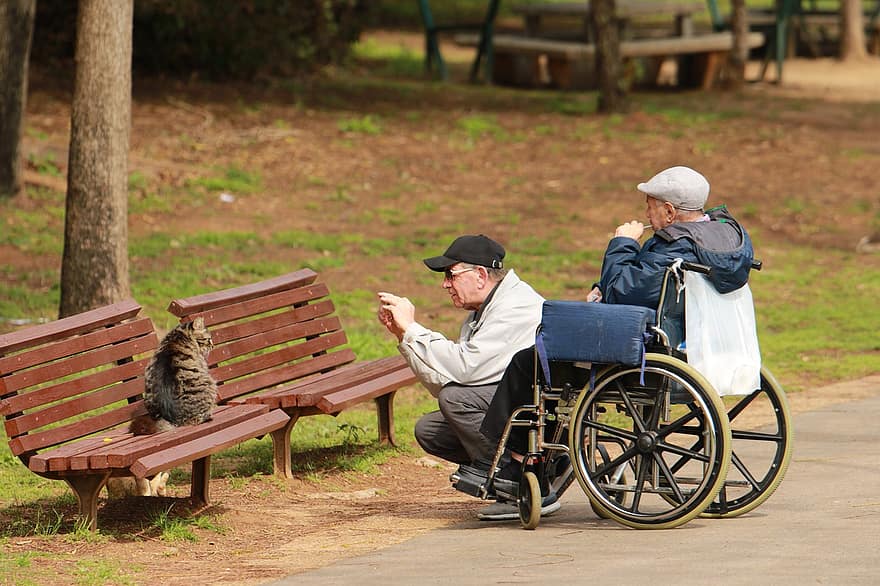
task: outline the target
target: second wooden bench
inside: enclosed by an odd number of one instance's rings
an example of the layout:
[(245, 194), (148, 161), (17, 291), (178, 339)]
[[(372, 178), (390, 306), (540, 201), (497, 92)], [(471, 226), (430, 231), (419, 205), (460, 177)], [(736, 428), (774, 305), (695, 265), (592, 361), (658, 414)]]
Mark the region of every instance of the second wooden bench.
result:
[[(595, 44), (511, 35), (494, 35), (493, 40), (494, 62), (493, 81), (518, 85), (535, 85), (540, 78), (539, 59), (546, 58), (550, 84), (563, 89), (586, 89), (594, 86)], [(627, 40), (620, 43), (621, 57), (625, 60), (642, 59), (646, 64), (644, 78), (654, 83), (662, 61), (670, 57), (679, 57), (678, 84), (683, 87), (709, 88), (715, 83), (721, 66), (733, 45), (733, 36), (729, 31), (691, 36)], [(764, 44), (764, 35), (754, 32), (748, 35), (748, 45), (751, 50)], [(459, 44), (470, 45), (477, 41), (470, 36), (460, 35), (455, 38)]]
[(325, 283), (316, 283), (317, 274), (308, 268), (254, 284), (172, 301), (168, 310), (183, 321), (202, 316), (211, 332), (214, 348), (208, 358), (212, 373), (218, 384), (220, 404), (262, 405), (282, 410), (291, 416), (288, 425), (272, 433), (275, 474), (291, 477), (290, 433), (299, 417), (317, 414), (337, 414), (344, 409), (368, 401), (374, 401), (377, 405), (379, 438), (381, 442), (394, 444), (393, 398), (397, 390), (416, 382), (415, 375), (400, 355), (358, 363), (354, 352), (345, 346), (347, 339)]

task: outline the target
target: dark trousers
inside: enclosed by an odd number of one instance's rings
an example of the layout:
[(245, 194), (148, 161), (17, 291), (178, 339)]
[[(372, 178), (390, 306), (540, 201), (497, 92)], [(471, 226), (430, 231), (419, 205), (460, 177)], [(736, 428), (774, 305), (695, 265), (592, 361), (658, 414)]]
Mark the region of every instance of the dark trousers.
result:
[[(520, 351), (515, 354), (507, 368), (489, 406), (480, 429), (481, 433), (493, 443), (493, 452), (497, 447), (507, 423), (514, 410), (523, 405), (534, 404), (534, 388), (536, 372), (535, 367), (536, 363), (535, 348), (531, 347)], [(560, 387), (564, 383), (570, 383), (574, 389), (582, 388), (589, 379), (589, 370), (575, 367), (572, 363), (550, 362), (551, 380), (554, 387)], [(506, 446), (515, 453), (524, 454), (528, 452), (528, 427), (513, 427)], [(542, 370), (538, 364), (537, 373), (539, 384), (545, 384)], [(547, 434), (553, 432), (551, 423), (546, 429)]]
[(483, 386), (465, 386), (450, 384), (442, 388), (438, 396), (439, 410), (424, 415), (416, 423), (414, 434), (419, 444), (427, 453), (458, 464), (468, 464), (477, 459), (490, 459), (498, 442), (490, 442), (480, 431), (480, 426), (497, 387), (495, 384)]

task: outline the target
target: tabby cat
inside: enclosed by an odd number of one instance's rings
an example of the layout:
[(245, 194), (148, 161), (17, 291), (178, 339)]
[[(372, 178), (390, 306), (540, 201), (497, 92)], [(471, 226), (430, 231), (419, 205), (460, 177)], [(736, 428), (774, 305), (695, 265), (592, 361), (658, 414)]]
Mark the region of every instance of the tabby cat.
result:
[(132, 421), (129, 429), (136, 435), (145, 435), (168, 430), (173, 427), (201, 423), (209, 420), (217, 398), (217, 386), (208, 369), (207, 356), (213, 346), (211, 337), (201, 316), (191, 321), (179, 324), (164, 337), (151, 361), (146, 368), (144, 402), (149, 415), (139, 417)]

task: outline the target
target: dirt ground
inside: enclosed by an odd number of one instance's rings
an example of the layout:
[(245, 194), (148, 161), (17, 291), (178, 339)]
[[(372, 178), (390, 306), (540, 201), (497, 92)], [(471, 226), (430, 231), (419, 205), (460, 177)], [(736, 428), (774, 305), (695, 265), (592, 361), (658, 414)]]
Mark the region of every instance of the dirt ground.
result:
[[(319, 484), (300, 479), (284, 482), (257, 477), (242, 485), (223, 478), (211, 481), (212, 508), (204, 512), (216, 515), (223, 530), (197, 529), (198, 542), (167, 542), (145, 532), (130, 540), (113, 539), (94, 543), (50, 537), (13, 538), (1, 546), (6, 553), (53, 552), (58, 581), (47, 578), (40, 583), (69, 584), (72, 564), (80, 557), (100, 556), (137, 569), (136, 583), (253, 585), (263, 583), (397, 543), (436, 528), (472, 518), (482, 503), (452, 490), (447, 479), (453, 467), (423, 456), (403, 453), (384, 464), (378, 474), (330, 473)], [(379, 164), (360, 163), (347, 151), (332, 147), (322, 150), (322, 140), (331, 143), (338, 134), (336, 119), (306, 110), (297, 129), (272, 128), (271, 121), (278, 111), (250, 114), (245, 106), (226, 105), (221, 89), (189, 90), (186, 96), (157, 100), (147, 96), (133, 107), (132, 166), (175, 184), (210, 157), (221, 159), (228, 150), (254, 148), (252, 161), (265, 167), (282, 166), (289, 155), (260, 150), (261, 142), (286, 141), (299, 145), (296, 174), (265, 174), (268, 191), (281, 192), (298, 178), (332, 175), (332, 166), (366, 184), (387, 181)], [(845, 111), (850, 102), (880, 102), (880, 59), (844, 67), (830, 61), (787, 61), (784, 85), (760, 84), (749, 87), (749, 93), (817, 98), (827, 102), (829, 111)], [(394, 173), (410, 173), (436, 185), (440, 200), (451, 195), (440, 179), (452, 169), (444, 163), (429, 162), (427, 171), (419, 167), (431, 156), (431, 141), (415, 145), (389, 131), (372, 142), (374, 149), (398, 153)], [(802, 143), (779, 155), (810, 161), (809, 142), (828, 140), (875, 150), (880, 120), (866, 121), (867, 134), (860, 133), (828, 116), (816, 125), (802, 123)], [(144, 499), (113, 501), (99, 511), (111, 532), (124, 532), (143, 523), (149, 509), (168, 507), (169, 500), (157, 497), (145, 505)], [(43, 129), (66, 127), (68, 114), (50, 94), (36, 93), (29, 103), (30, 124)], [(855, 398), (877, 387), (873, 385), (850, 385), (833, 394), (817, 388), (791, 396), (794, 412), (812, 409), (827, 402)], [(191, 140), (209, 147), (180, 152), (172, 136), (163, 137), (163, 128), (170, 116), (187, 117)], [(476, 179), (465, 175), (456, 187), (479, 193), (478, 187), (504, 183), (488, 169)], [(221, 225), (228, 229), (248, 221), (243, 214), (207, 215), (200, 220), (206, 228)], [(751, 173), (749, 180), (779, 185), (772, 159), (767, 168)], [(257, 206), (264, 215), (284, 213), (277, 201), (269, 198), (241, 205)], [(550, 175), (536, 177), (548, 191), (566, 189), (566, 179)], [(796, 228), (767, 222), (766, 229), (784, 237), (803, 238)], [(522, 160), (504, 163), (536, 169), (530, 148), (517, 150)], [(357, 276), (329, 273), (334, 287), (351, 285)], [(653, 167), (662, 158), (645, 150), (637, 154), (647, 160), (636, 168)], [(164, 217), (164, 228), (191, 223), (193, 218)], [(7, 262), (29, 262), (7, 247), (1, 251)], [(615, 216), (632, 207), (629, 201), (602, 212)], [(733, 178), (738, 175), (735, 160), (718, 166)], [(850, 230), (857, 237), (865, 232), (867, 223), (859, 219)], [(146, 217), (136, 230), (148, 230), (161, 219)], [(511, 116), (511, 126), (533, 124), (524, 116)], [(291, 224), (308, 230), (310, 218), (292, 219)], [(849, 177), (863, 190), (867, 174)], [(54, 179), (30, 173), (35, 182), (51, 183)], [(37, 153), (47, 142), (29, 141), (30, 148)], [(650, 115), (634, 114), (639, 123), (651, 124)], [(598, 248), (606, 234), (586, 243)], [(419, 47), (418, 36), (400, 39)], [(174, 487), (176, 496), (183, 496), (187, 487)], [(363, 226), (365, 231), (382, 232), (382, 227)], [(475, 205), (489, 205), (488, 201), (475, 196)], [(737, 179), (729, 179), (728, 188), (740, 187)], [(771, 150), (775, 145), (758, 145), (754, 148)], [(795, 117), (805, 114), (795, 111), (783, 115)], [(218, 112), (230, 120), (220, 124)], [(603, 181), (600, 167), (595, 181)], [(650, 147), (662, 151), (668, 144)], [(845, 183), (835, 187), (846, 192)], [(439, 309), (427, 310), (430, 317)]]

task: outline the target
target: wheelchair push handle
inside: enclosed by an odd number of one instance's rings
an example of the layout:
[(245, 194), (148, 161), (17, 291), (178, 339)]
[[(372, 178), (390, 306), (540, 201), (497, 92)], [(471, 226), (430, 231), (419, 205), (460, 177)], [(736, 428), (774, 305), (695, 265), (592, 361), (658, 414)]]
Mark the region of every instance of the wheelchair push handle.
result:
[(706, 265), (685, 261), (683, 261), (680, 266), (682, 270), (698, 272), (707, 276), (711, 274), (711, 267)]
[[(685, 261), (681, 262), (681, 267), (683, 270), (694, 271), (709, 276), (711, 273), (711, 267), (706, 265)], [(760, 271), (763, 264), (761, 260), (753, 259), (751, 262), (751, 269)]]

